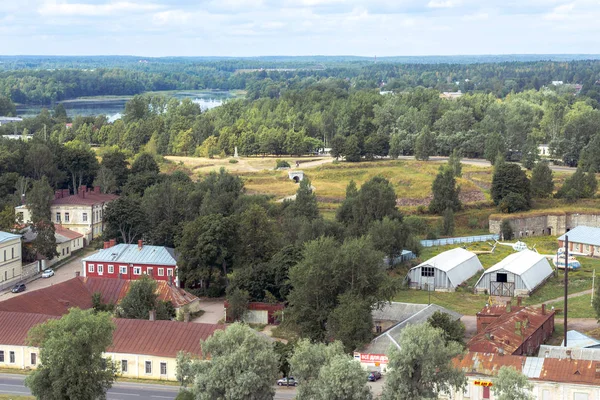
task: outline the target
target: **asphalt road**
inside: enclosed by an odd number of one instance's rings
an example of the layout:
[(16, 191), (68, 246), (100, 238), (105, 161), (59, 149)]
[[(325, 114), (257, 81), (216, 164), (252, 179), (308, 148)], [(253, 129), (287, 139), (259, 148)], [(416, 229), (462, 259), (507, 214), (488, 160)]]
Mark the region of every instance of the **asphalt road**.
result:
[[(154, 399), (175, 399), (179, 390), (178, 386), (161, 385), (141, 383), (134, 383), (125, 382), (121, 383), (115, 383), (111, 389), (107, 392), (107, 400)], [(29, 390), (24, 384), (25, 375), (11, 374), (2, 373), (0, 376), (0, 393), (12, 395), (31, 395)], [(296, 390), (292, 388), (276, 388), (275, 400), (292, 400), (295, 396)]]

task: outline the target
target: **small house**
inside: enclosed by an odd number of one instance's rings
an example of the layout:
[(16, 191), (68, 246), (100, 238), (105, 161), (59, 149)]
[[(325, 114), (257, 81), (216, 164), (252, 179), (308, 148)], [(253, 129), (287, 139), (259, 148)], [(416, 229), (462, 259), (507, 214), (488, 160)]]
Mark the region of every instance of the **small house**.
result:
[(451, 250), (444, 252), (414, 267), (409, 271), (407, 277), (411, 288), (441, 291), (453, 291), (461, 284), (479, 272), (484, 270), (477, 256), (473, 253), (461, 248), (456, 248)]

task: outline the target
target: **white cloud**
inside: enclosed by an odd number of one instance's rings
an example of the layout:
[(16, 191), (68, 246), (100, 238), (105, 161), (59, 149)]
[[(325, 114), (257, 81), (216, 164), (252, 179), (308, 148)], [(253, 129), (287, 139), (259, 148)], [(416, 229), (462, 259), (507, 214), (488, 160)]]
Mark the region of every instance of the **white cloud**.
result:
[(455, 0), (430, 0), (428, 4), (427, 3), (427, 7), (432, 8), (451, 8), (455, 7), (460, 4), (460, 2)]
[(119, 13), (132, 13), (156, 10), (164, 7), (156, 4), (143, 4), (125, 1), (118, 1), (99, 4), (72, 3), (62, 0), (49, 0), (44, 2), (38, 10), (39, 14), (51, 16), (102, 16), (113, 15)]
[(549, 13), (543, 16), (545, 20), (563, 20), (567, 19), (570, 13), (575, 7), (574, 2), (569, 4), (564, 4), (556, 7)]
[(155, 25), (168, 25), (175, 24), (173, 25), (185, 24), (189, 21), (192, 15), (191, 13), (180, 10), (166, 10), (168, 11), (163, 11), (153, 14), (152, 20)]
[(482, 13), (469, 14), (462, 17), (463, 21), (479, 21), (488, 20), (489, 16), (489, 14), (485, 12), (480, 12)]

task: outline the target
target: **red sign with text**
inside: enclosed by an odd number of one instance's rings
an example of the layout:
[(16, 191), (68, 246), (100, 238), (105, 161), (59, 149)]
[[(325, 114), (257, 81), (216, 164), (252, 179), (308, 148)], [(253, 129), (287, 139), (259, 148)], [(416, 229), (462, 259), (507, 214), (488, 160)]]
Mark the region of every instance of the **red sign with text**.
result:
[(388, 358), (386, 355), (382, 354), (365, 354), (361, 353), (360, 356), (360, 362), (365, 363), (376, 363), (387, 364), (388, 362)]

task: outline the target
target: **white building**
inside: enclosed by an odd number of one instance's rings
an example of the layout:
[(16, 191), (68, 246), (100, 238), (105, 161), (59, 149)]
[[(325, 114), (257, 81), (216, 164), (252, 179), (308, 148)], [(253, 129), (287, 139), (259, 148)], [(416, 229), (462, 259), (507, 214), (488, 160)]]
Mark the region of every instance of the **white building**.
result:
[(22, 259), (21, 236), (14, 234), (0, 231), (0, 289), (3, 289), (18, 282), (21, 278), (22, 272)]
[(512, 297), (513, 296), (528, 295), (552, 275), (553, 270), (545, 256), (541, 255), (528, 249), (512, 254), (485, 271), (474, 287), (476, 292), (481, 293), (486, 292), (491, 295)]
[(479, 272), (484, 270), (477, 256), (473, 253), (461, 248), (456, 248), (451, 250), (444, 252), (414, 267), (408, 272), (407, 279), (409, 279), (411, 288), (444, 291), (453, 291), (461, 284)]

